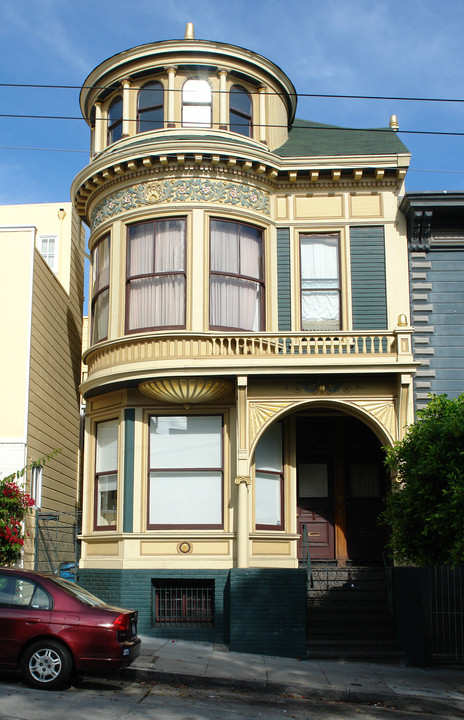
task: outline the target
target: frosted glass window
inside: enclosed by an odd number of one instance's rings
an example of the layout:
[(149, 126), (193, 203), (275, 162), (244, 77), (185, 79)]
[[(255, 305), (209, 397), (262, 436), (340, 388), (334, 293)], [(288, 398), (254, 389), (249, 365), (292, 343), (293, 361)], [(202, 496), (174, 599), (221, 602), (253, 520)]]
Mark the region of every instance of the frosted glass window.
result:
[(223, 437), (222, 416), (159, 416), (150, 418), (150, 440), (149, 513), (148, 522), (150, 527), (168, 526), (172, 527), (221, 526), (223, 522)]
[(309, 463), (305, 464), (300, 464), (298, 469), (299, 497), (328, 497), (328, 469), (327, 464), (321, 463)]
[(150, 473), (150, 498), (149, 519), (150, 525), (180, 525), (184, 526), (195, 525), (222, 525), (222, 472), (204, 471), (200, 472)]
[(256, 525), (275, 526), (281, 526), (282, 503), (281, 490), (281, 476), (276, 474), (269, 474), (261, 473), (257, 471), (255, 477), (255, 517)]
[(255, 466), (261, 470), (266, 470), (278, 472), (282, 472), (282, 428), (280, 423), (274, 423), (262, 436), (258, 443), (255, 454)]

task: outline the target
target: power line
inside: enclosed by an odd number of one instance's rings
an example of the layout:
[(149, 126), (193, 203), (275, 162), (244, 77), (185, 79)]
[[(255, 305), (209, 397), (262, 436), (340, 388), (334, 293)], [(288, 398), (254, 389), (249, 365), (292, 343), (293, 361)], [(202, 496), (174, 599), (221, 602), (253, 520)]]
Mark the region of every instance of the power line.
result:
[[(464, 98), (450, 98), (403, 96), (361, 95), (356, 94), (298, 93), (285, 93), (288, 97), (304, 98), (302, 97), (333, 99), (356, 99), (363, 100), (394, 101), (417, 102), (452, 103), (464, 103)], [(93, 86), (42, 84), (0, 83), (0, 87), (42, 89), (66, 89), (79, 90), (83, 89), (92, 90), (109, 90), (107, 86)], [(248, 94), (280, 95), (284, 95), (284, 93), (262, 91)], [(225, 91), (215, 90), (210, 91), (217, 94), (224, 92), (229, 93), (229, 90)], [(138, 91), (142, 88), (136, 87), (129, 87), (129, 90)], [(182, 88), (169, 90), (171, 92), (182, 92)], [(147, 87), (146, 91), (158, 92), (155, 88), (148, 89)], [(115, 91), (120, 88), (114, 88)]]

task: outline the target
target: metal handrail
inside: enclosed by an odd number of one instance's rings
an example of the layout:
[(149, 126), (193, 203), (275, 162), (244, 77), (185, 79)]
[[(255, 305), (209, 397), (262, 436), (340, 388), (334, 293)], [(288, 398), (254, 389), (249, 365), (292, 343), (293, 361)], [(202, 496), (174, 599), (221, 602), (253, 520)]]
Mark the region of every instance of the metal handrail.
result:
[(309, 543), (309, 537), (306, 523), (302, 523), (302, 528), (303, 552), (303, 565), (307, 570), (308, 577), (309, 581), (309, 586), (312, 590), (314, 587), (314, 580), (312, 572), (312, 568), (310, 552)]

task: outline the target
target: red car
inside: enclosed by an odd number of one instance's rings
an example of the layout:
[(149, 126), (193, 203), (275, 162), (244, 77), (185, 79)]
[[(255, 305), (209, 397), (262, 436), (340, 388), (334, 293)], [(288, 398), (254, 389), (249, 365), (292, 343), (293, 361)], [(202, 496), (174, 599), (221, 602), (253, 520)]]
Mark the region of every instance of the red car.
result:
[(19, 569), (0, 568), (0, 666), (4, 669), (20, 669), (25, 681), (36, 688), (53, 689), (64, 686), (74, 672), (103, 672), (129, 665), (140, 654), (140, 640), (137, 636), (137, 612), (108, 605), (77, 585), (57, 576)]

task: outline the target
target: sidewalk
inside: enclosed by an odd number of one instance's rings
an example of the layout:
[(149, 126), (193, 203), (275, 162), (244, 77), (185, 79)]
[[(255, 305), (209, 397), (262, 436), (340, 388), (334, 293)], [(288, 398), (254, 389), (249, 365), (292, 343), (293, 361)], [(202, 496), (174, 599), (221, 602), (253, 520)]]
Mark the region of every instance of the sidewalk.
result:
[(142, 637), (141, 655), (131, 666), (121, 671), (125, 679), (181, 684), (200, 687), (227, 687), (240, 690), (278, 694), (291, 694), (297, 697), (320, 698), (356, 703), (379, 704), (419, 712), (433, 712), (443, 715), (464, 716), (464, 670), (443, 668), (412, 668), (380, 663), (334, 660), (304, 660), (229, 652), (225, 646), (161, 638)]

